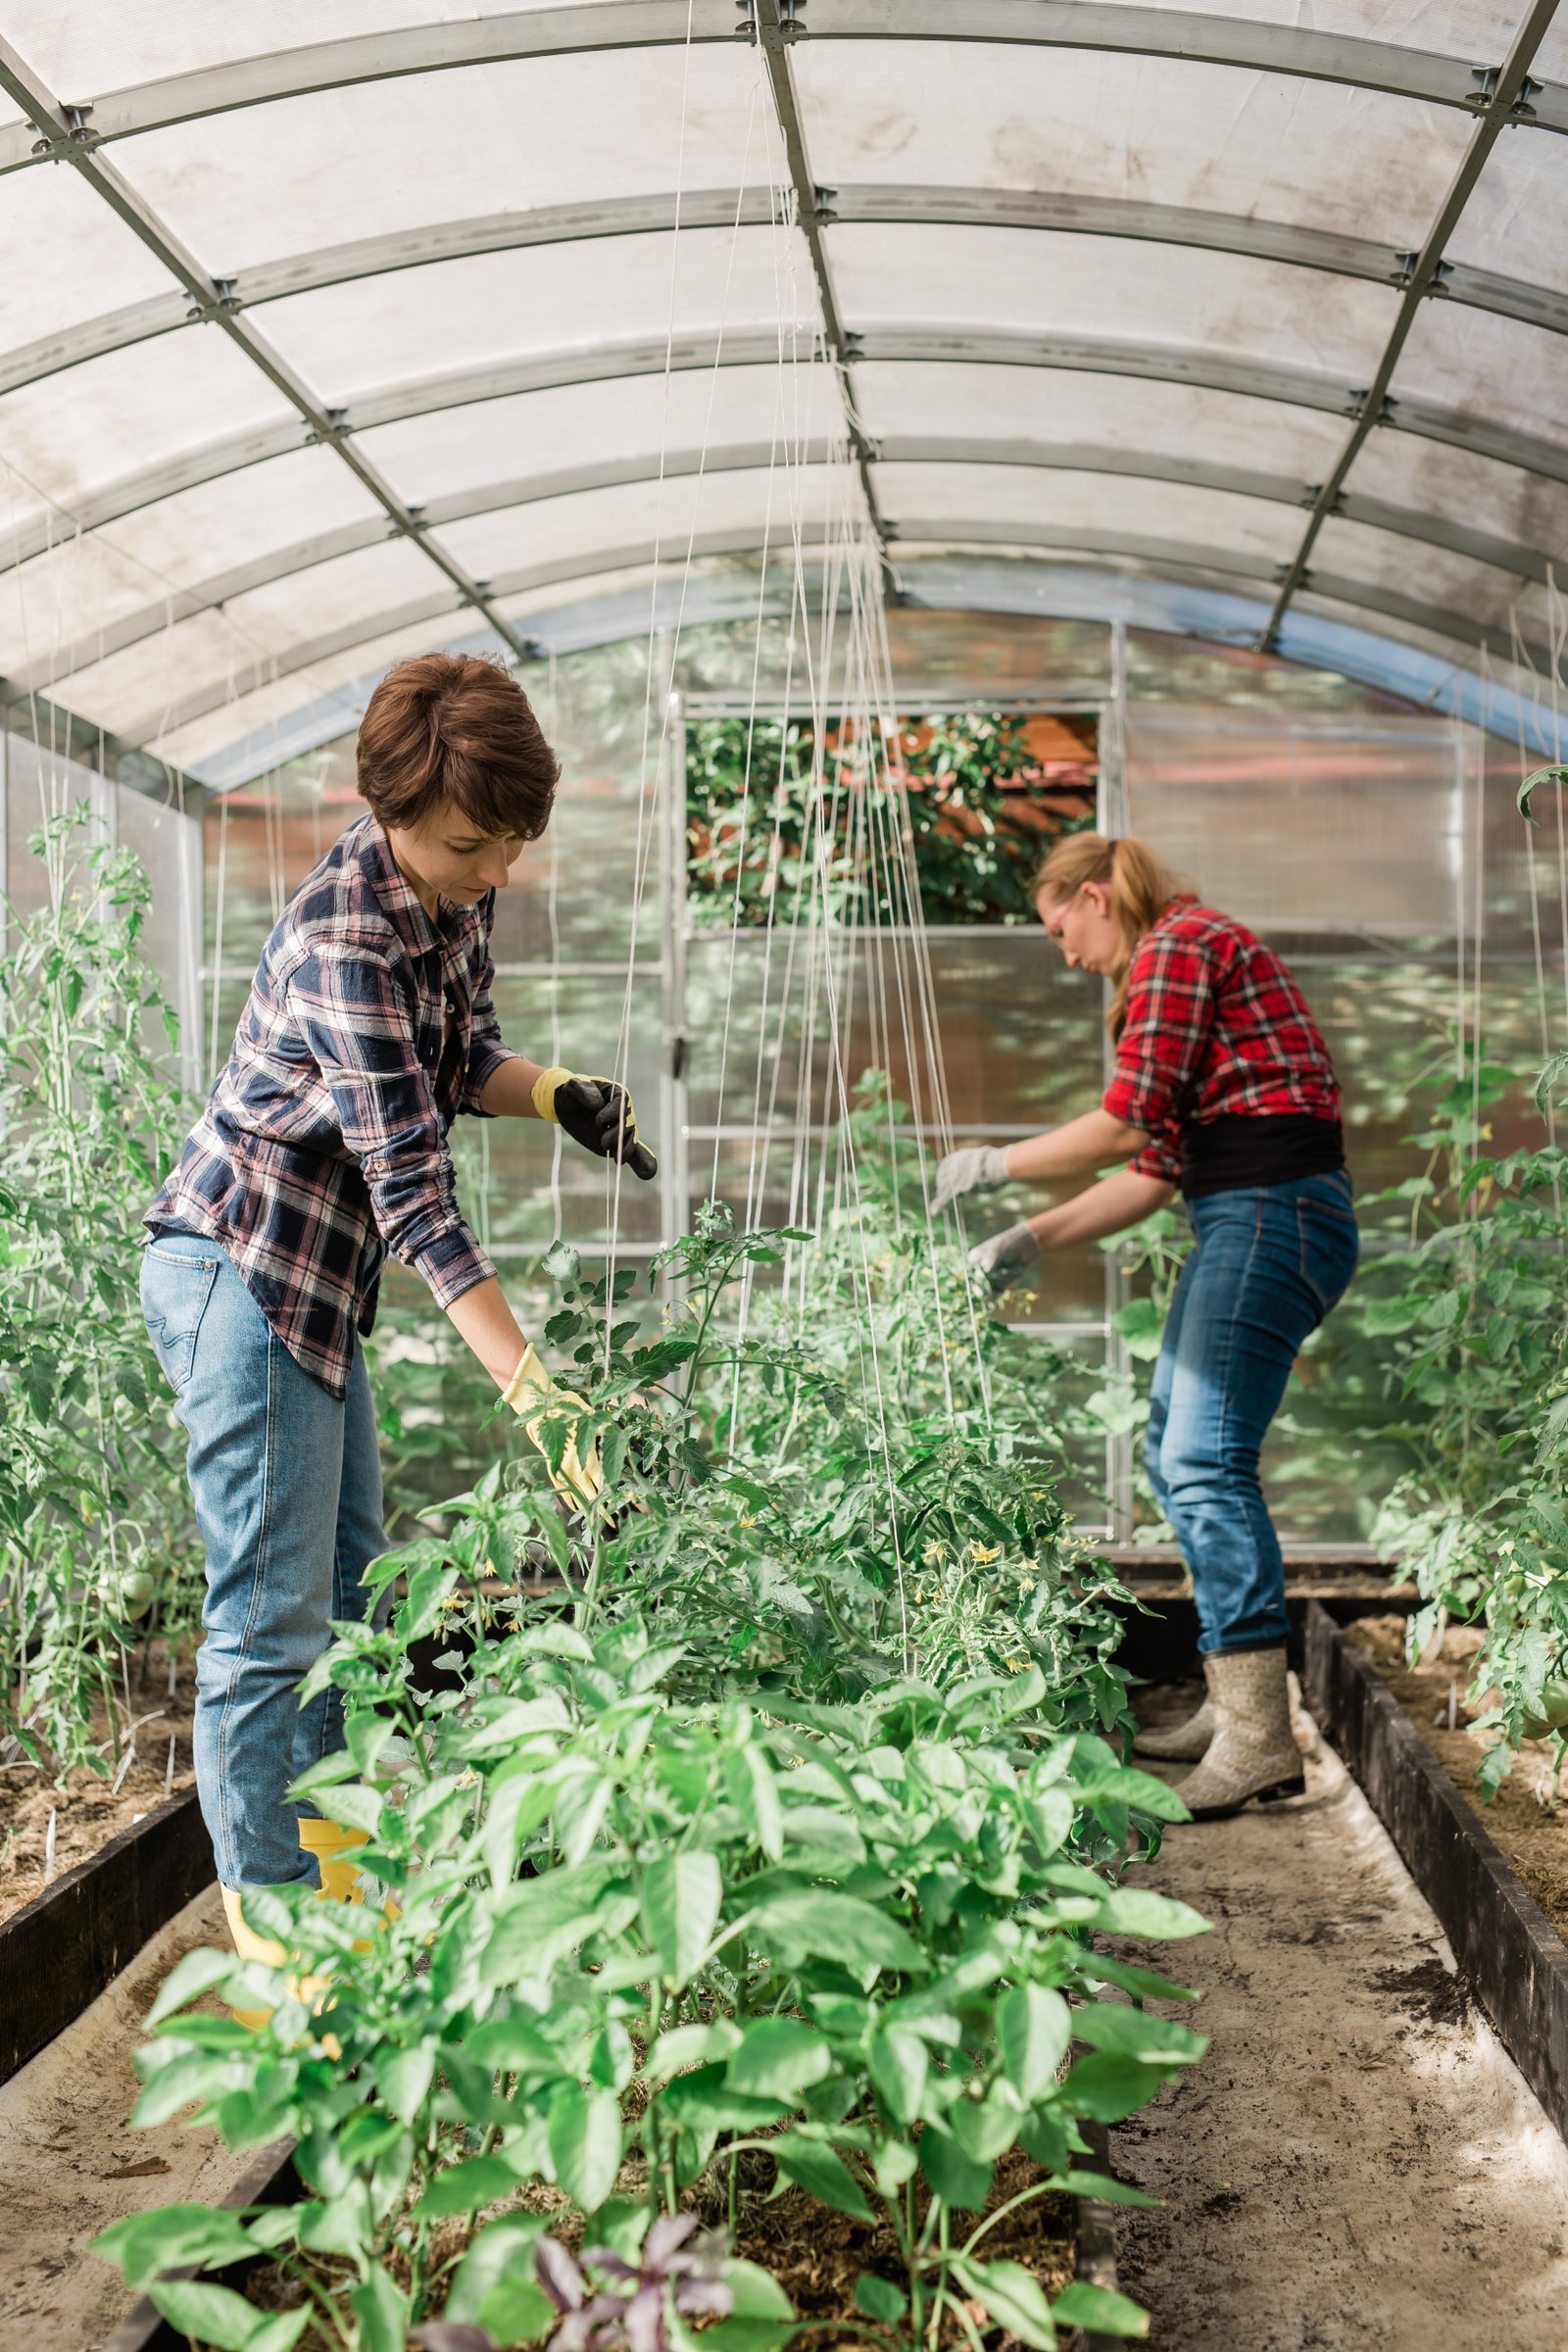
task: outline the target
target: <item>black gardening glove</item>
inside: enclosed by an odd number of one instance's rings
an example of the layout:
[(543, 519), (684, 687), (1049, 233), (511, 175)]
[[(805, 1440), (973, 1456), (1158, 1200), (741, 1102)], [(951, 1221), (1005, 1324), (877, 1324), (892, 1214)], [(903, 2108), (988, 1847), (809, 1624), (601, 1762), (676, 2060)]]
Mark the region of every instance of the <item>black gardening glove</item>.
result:
[(578, 1075), (559, 1066), (543, 1072), (533, 1088), (533, 1102), (540, 1116), (556, 1123), (578, 1145), (597, 1155), (621, 1162), (641, 1181), (651, 1181), (659, 1172), (656, 1157), (638, 1136), (634, 1106), (625, 1088), (613, 1080)]

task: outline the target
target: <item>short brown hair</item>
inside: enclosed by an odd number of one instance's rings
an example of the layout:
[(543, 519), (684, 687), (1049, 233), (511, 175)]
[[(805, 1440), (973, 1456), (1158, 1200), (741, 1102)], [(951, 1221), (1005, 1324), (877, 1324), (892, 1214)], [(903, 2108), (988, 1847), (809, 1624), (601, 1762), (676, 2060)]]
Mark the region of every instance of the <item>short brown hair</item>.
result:
[(497, 662), (465, 655), (431, 653), (403, 661), (387, 672), (375, 688), (361, 723), (357, 749), (358, 789), (381, 824), (402, 828), (416, 824), (450, 801), (485, 838), (537, 839), (548, 823), (561, 767), (521, 688)]

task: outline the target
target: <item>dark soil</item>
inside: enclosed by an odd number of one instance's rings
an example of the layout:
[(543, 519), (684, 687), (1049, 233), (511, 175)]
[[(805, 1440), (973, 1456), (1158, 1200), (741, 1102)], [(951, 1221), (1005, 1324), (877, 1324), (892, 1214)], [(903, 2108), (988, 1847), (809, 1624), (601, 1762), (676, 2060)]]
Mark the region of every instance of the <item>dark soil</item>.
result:
[[(1507, 1779), (1491, 1801), (1483, 1803), (1477, 1783), (1480, 1760), (1494, 1735), (1472, 1729), (1471, 1716), (1486, 1711), (1465, 1701), (1478, 1636), (1466, 1629), (1451, 1629), (1422, 1665), (1410, 1667), (1405, 1656), (1406, 1618), (1392, 1615), (1354, 1620), (1345, 1634), (1402, 1703), (1417, 1731), (1470, 1803), (1506, 1859), (1560, 1935), (1568, 1940), (1568, 1786), (1553, 1790), (1552, 1741), (1526, 1740)], [(1455, 1725), (1449, 1730), (1450, 1694)]]
[[(130, 1666), (130, 1707), (120, 1693), (121, 1731), (135, 1723), (135, 1757), (115, 1794), (110, 1791), (121, 1757), (110, 1759), (111, 1729), (106, 1709), (95, 1709), (92, 1731), (112, 1768), (107, 1779), (84, 1767), (72, 1770), (58, 1787), (44, 1770), (19, 1761), (0, 1770), (0, 1919), (21, 1908), (165, 1799), (171, 1739), (175, 1743), (171, 1793), (186, 1788), (193, 1779), (191, 1734), (194, 1694), (193, 1663), (188, 1653), (178, 1659), (174, 1697), (169, 1697), (169, 1656), (165, 1644), (154, 1642)], [(46, 1881), (45, 1865), (50, 1814), (55, 1818), (54, 1872)]]
[[(773, 2198), (774, 2166), (760, 2150), (743, 2156), (733, 2251), (769, 2272), (789, 2295), (803, 2321), (845, 2323), (812, 2333), (812, 2352), (871, 2344), (874, 2339), (856, 2317), (856, 2279), (863, 2272), (902, 2282), (896, 2243), (887, 2226), (872, 2228), (825, 2208), (795, 2186)], [(979, 2250), (982, 2260), (1010, 2259), (1028, 2265), (1053, 2298), (1075, 2277), (1075, 2200), (1052, 2191), (1021, 2207), (991, 2230)], [(538, 2183), (521, 2191), (507, 2210), (561, 2212), (557, 2234), (574, 2253), (581, 2245), (581, 2224), (561, 2191)], [(274, 2265), (254, 2272), (244, 2288), (248, 2301), (265, 2310), (296, 2309), (304, 2296), (299, 2283)], [(688, 2200), (707, 2230), (728, 2230), (727, 2172), (718, 2160)], [(1046, 2176), (1022, 2151), (1014, 2150), (998, 2161), (988, 2214)], [(436, 2260), (457, 2258), (466, 2237), (464, 2224), (438, 2224), (434, 2235)], [(639, 2158), (622, 2174), (617, 2193), (635, 2197), (645, 2192)], [(297, 2352), (330, 2352), (325, 2338), (308, 2328)], [(943, 2344), (960, 2348), (967, 2339), (952, 2319), (944, 2326)], [(982, 2328), (992, 2324), (973, 2306), (970, 2315)], [(1074, 2330), (1063, 2330), (1063, 2347), (1075, 2341)], [(496, 2207), (478, 2218), (487, 2222), (504, 2208)]]

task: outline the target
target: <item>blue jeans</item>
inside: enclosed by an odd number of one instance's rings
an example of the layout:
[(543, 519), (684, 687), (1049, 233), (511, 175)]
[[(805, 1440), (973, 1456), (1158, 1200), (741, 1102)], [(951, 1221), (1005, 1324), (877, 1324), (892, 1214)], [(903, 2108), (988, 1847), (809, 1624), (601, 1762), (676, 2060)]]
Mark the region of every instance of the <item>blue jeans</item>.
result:
[(329, 1690), (300, 1709), (297, 1685), (331, 1639), (330, 1622), (366, 1614), (365, 1568), (386, 1548), (375, 1419), (363, 1350), (356, 1348), (346, 1402), (339, 1403), (299, 1366), (275, 1335), (219, 1245), (188, 1233), (156, 1236), (143, 1252), (141, 1295), (148, 1331), (189, 1439), (188, 1476), (206, 1555), (205, 1640), (198, 1653), (194, 1752), (199, 1794), (221, 1884), (231, 1887), (318, 1882), (318, 1861), (301, 1847), (288, 1784), (311, 1764), (343, 1744), (341, 1693)]
[(1287, 1637), (1283, 1562), (1259, 1477), (1259, 1451), (1301, 1344), (1343, 1295), (1356, 1266), (1358, 1244), (1349, 1178), (1342, 1171), (1277, 1185), (1212, 1194), (1187, 1203), (1197, 1243), (1178, 1283), (1152, 1384), (1145, 1459), (1155, 1497), (1173, 1528), (1193, 1577), (1202, 1653), (1238, 1651), (1283, 1643)]

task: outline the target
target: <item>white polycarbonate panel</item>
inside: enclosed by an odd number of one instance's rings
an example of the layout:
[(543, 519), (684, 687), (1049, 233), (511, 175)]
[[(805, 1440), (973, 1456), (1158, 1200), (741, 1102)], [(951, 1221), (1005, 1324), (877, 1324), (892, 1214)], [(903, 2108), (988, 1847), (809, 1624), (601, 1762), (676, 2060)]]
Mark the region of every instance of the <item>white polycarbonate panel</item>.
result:
[(568, 386), (414, 417), (361, 434), (359, 443), (407, 499), (423, 503), (525, 476), (555, 474), (572, 467), (641, 459), (657, 467), (660, 450), (682, 453), (743, 445), (778, 446), (780, 455), (799, 446), (843, 437), (844, 411), (836, 380), (829, 368), (807, 362), (779, 368), (726, 368), (654, 374)]
[(1349, 482), (1350, 495), (1374, 498), (1496, 536), (1550, 557), (1568, 557), (1568, 485), (1410, 434), (1384, 431), (1372, 434), (1356, 460)]
[(1295, 549), (1301, 522), (1296, 511), (1242, 497), (1159, 482), (1002, 466), (892, 465), (874, 467), (876, 492), (884, 514), (911, 538), (964, 537), (964, 524), (984, 525), (987, 538), (1012, 525), (1033, 534), (1058, 527), (1079, 534), (1102, 534), (1115, 552), (1127, 552), (1120, 543), (1141, 540), (1196, 562), (1218, 550), (1264, 572)]
[(73, 172), (53, 170), (21, 172), (0, 180), (0, 353), (32, 343), (100, 313), (169, 291), (169, 275), (133, 235)]
[[(103, 92), (267, 52), (287, 52), (325, 40), (351, 38), (402, 26), (471, 20), (476, 12), (471, 0), (332, 0), (326, 9), (319, 0), (247, 0), (243, 7), (223, 6), (220, 0), (74, 0), (69, 10), (54, 0), (7, 0), (6, 37), (67, 101), (88, 100)], [(505, 0), (510, 13), (552, 4), (550, 0)]]
[(1097, 447), (1124, 455), (1144, 452), (1275, 472), (1303, 484), (1320, 478), (1344, 445), (1344, 420), (1315, 412), (1179, 384), (1026, 367), (863, 364), (855, 373), (857, 408), (875, 441), (956, 439), (1038, 444), (1043, 448)]
[(389, 612), (442, 590), (441, 580), (416, 547), (399, 539), (233, 599), (222, 611), (196, 615), (62, 682), (62, 693), (69, 706), (125, 737), (139, 739), (162, 710), (173, 708), (217, 681), (377, 612)]
[(1354, 522), (1334, 518), (1325, 524), (1312, 554), (1314, 576), (1333, 575), (1388, 591), (1433, 610), (1495, 628), (1506, 628), (1510, 608), (1516, 604), (1527, 613), (1536, 593), (1533, 584), (1503, 570), (1482, 564), (1445, 549), (1409, 544)]
[[(1487, 66), (1500, 65), (1510, 49), (1524, 12), (1516, 0), (1314, 0), (1308, 9), (1296, 0), (1145, 0), (1152, 11), (1179, 10), (1294, 28), (1304, 24), (1317, 32), (1342, 34)], [(1534, 65), (1537, 74), (1559, 81), (1568, 76), (1568, 29), (1560, 16), (1542, 40)]]
[(678, 563), (690, 537), (746, 530), (759, 548), (767, 540), (786, 553), (794, 524), (817, 522), (841, 506), (850, 486), (844, 469), (779, 466), (775, 471), (725, 472), (703, 479), (683, 477), (564, 497), (454, 523), (443, 528), (442, 541), (470, 571), (505, 584), (508, 574), (523, 568), (611, 554), (635, 546), (657, 544)]
[[(165, 219), (211, 266), (232, 275), (264, 262), (356, 239), (416, 230), (432, 222), (688, 189), (769, 185), (769, 170), (784, 173), (778, 129), (763, 89), (759, 107), (759, 51), (739, 42), (731, 46), (615, 52), (512, 62), (357, 85), (173, 126), (123, 143), (117, 159)], [(388, 157), (408, 159), (411, 169), (388, 171)]]
[(1402, 354), (1394, 386), (1395, 396), (1416, 394), (1459, 409), (1470, 416), (1518, 428), (1558, 445), (1568, 458), (1568, 405), (1563, 397), (1568, 347), (1563, 338), (1518, 322), (1450, 304), (1429, 303), (1420, 310)]
[(331, 453), (318, 448), (304, 450), (155, 503), (90, 534), (71, 537), (32, 562), (0, 572), (0, 673), (29, 658), (24, 651), (42, 629), (59, 645), (164, 604), (249, 562), (285, 551), (355, 522), (382, 537), (387, 527), (383, 512)]
[(629, 341), (749, 328), (782, 332), (814, 325), (816, 314), (805, 245), (796, 232), (760, 227), (738, 232), (704, 230), (476, 256), (296, 297), (268, 307), (265, 331), (289, 360), (339, 402), (408, 378), (498, 360), (571, 351), (597, 351)]
[(1562, 232), (1562, 216), (1568, 201), (1568, 154), (1562, 137), (1534, 136), (1504, 137), (1494, 149), (1445, 251), (1451, 261), (1493, 270), (1504, 276), (1561, 290), (1568, 287), (1568, 252)]
[(1364, 382), (1392, 324), (1398, 298), (1392, 289), (1242, 257), (1145, 243), (1005, 229), (843, 224), (826, 232), (841, 309), (850, 326), (863, 331), (923, 323), (957, 337), (965, 330), (1019, 332), (1036, 338), (1077, 335), (1254, 357)]
[(72, 529), (71, 503), (85, 493), (263, 421), (291, 414), (280, 393), (212, 325), (197, 327), (92, 362), (0, 398), (0, 476), (14, 468), (43, 500), (18, 492), (11, 511), (17, 522), (50, 501), (59, 506), (61, 530)]
[(805, 42), (792, 53), (807, 104), (813, 172), (838, 189), (880, 183), (1059, 192), (1182, 207), (1349, 232), (1398, 246), (1420, 243), (1472, 130), (1457, 112), (1328, 84), (1163, 59), (1016, 46), (1002, 64), (994, 47), (973, 43)]

